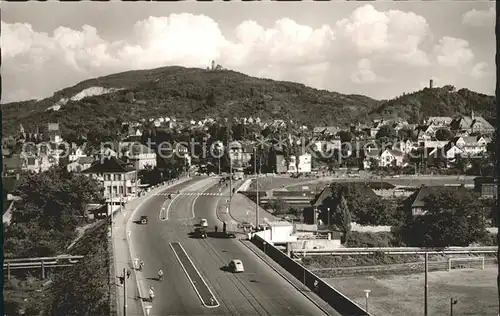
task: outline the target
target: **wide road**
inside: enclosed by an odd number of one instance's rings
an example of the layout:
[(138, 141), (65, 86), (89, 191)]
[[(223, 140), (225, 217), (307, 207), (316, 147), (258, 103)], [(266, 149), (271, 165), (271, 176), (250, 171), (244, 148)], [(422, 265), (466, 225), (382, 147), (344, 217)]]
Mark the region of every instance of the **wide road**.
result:
[[(154, 196), (142, 205), (134, 216), (148, 215), (150, 220), (148, 225), (133, 225), (131, 242), (133, 251), (146, 263), (139, 279), (142, 284), (142, 294), (146, 297), (148, 286), (154, 286), (156, 297), (150, 315), (309, 315), (313, 316), (326, 315), (321, 310), (236, 239), (220, 239), (212, 237), (205, 239), (196, 239), (189, 236), (201, 218), (207, 218), (210, 232), (215, 225), (222, 226), (215, 214), (216, 205), (220, 197), (213, 186), (219, 179), (205, 179), (195, 183), (189, 183), (179, 195), (175, 195), (171, 201), (164, 195)], [(224, 268), (234, 258), (242, 259), (246, 272), (239, 274), (233, 274)], [(159, 268), (164, 270), (164, 279), (161, 283), (156, 279)], [(199, 195), (187, 192), (205, 192), (215, 195)]]

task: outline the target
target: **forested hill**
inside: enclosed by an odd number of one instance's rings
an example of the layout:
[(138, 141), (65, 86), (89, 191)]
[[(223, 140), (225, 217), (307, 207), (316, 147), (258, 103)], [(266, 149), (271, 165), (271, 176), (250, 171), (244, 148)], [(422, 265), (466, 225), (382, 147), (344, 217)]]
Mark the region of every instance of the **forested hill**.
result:
[[(84, 81), (74, 86), (55, 92), (53, 97), (38, 101), (33, 100), (2, 105), (3, 121), (3, 132), (5, 136), (16, 134), (21, 122), (26, 131), (35, 131), (37, 125), (43, 127), (49, 122), (59, 122), (63, 133), (70, 131), (79, 134), (114, 135), (123, 121), (138, 121), (144, 118), (172, 116), (182, 119), (192, 119), (233, 117), (255, 117), (290, 120), (313, 126), (334, 125), (344, 126), (350, 123), (366, 122), (374, 118), (402, 118), (414, 123), (420, 118), (430, 116), (454, 116), (459, 114), (470, 115), (471, 110), (491, 121), (495, 118), (495, 97), (480, 94), (464, 89), (456, 91), (450, 86), (422, 90), (386, 101), (378, 101), (362, 95), (347, 95), (308, 87), (302, 84), (253, 77), (229, 70), (210, 70), (172, 66), (154, 69), (123, 72)], [(56, 104), (60, 106), (57, 111), (47, 110)]]
[[(37, 102), (17, 102), (3, 105), (4, 133), (10, 134), (17, 129), (21, 121), (26, 128), (41, 122), (59, 121), (62, 127), (83, 132), (111, 128), (116, 121), (134, 120), (146, 117), (173, 116), (180, 118), (197, 119), (209, 117), (252, 117), (259, 116), (263, 118), (288, 119), (314, 124), (336, 124), (349, 123), (354, 118), (374, 108), (378, 101), (361, 95), (348, 95), (310, 88), (302, 84), (251, 77), (244, 74), (228, 70), (208, 70), (196, 68), (164, 67), (150, 70), (129, 71), (84, 81), (72, 87), (56, 92), (53, 97)], [(78, 101), (69, 101), (57, 111), (44, 111), (63, 98), (69, 98), (89, 87), (117, 88), (122, 90), (106, 94), (84, 98)]]
[(386, 101), (381, 102), (381, 104), (373, 110), (369, 112), (369, 116), (374, 118), (376, 117), (393, 118), (397, 117), (405, 119), (412, 122), (418, 122), (430, 116), (448, 116), (453, 117), (460, 114), (470, 116), (472, 111), (477, 115), (481, 115), (493, 124), (496, 118), (496, 97), (474, 92), (467, 89), (461, 89), (457, 91), (453, 86), (448, 85), (440, 88), (427, 88)]

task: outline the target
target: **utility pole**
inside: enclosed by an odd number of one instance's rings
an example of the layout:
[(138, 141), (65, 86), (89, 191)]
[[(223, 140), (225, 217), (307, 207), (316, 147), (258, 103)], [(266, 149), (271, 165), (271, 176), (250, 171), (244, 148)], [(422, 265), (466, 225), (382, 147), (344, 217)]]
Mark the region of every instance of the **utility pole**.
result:
[(428, 316), (428, 254), (426, 251), (425, 256), (424, 268), (425, 270), (425, 277), (424, 296), (424, 316)]
[(256, 226), (255, 224), (256, 230), (257, 230), (259, 226), (259, 187), (257, 171), (257, 165), (256, 160), (257, 150), (255, 146), (254, 148), (254, 173), (256, 181)]
[(453, 306), (458, 303), (457, 299), (451, 298), (450, 299), (450, 316), (453, 316)]
[(114, 174), (110, 173), (111, 182), (110, 191), (110, 202), (111, 220), (111, 237), (113, 237), (113, 178)]
[(232, 180), (233, 174), (232, 167), (231, 150), (229, 146), (230, 146), (231, 140), (231, 122), (229, 119), (226, 130), (228, 142), (227, 150), (228, 148), (229, 165), (230, 169), (229, 186), (229, 192), (228, 209), (229, 214), (231, 209), (232, 189)]
[(124, 291), (124, 297), (123, 314), (125, 316), (127, 316), (127, 294), (126, 285), (127, 281), (126, 270), (127, 269), (123, 268), (123, 277), (124, 281), (123, 285)]
[(135, 182), (135, 192), (137, 198), (138, 196), (138, 181), (139, 165), (139, 159), (136, 159), (135, 163), (136, 167)]

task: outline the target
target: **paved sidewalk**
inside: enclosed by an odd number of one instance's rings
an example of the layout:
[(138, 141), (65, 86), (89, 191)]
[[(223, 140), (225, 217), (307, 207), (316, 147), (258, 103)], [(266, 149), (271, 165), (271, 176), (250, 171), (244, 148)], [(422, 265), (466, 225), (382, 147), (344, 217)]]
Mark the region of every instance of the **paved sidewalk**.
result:
[(127, 316), (141, 316), (145, 315), (137, 286), (136, 276), (131, 257), (127, 236), (126, 226), (128, 221), (132, 215), (134, 210), (139, 207), (142, 203), (150, 197), (170, 187), (186, 181), (192, 178), (182, 178), (175, 181), (166, 183), (151, 190), (140, 197), (129, 202), (120, 210), (114, 213), (113, 238), (114, 264), (116, 291), (116, 296), (118, 315), (123, 315), (124, 295), (124, 290), (120, 283), (119, 276), (123, 275), (123, 268), (129, 268), (132, 272), (130, 278), (126, 280), (127, 302)]

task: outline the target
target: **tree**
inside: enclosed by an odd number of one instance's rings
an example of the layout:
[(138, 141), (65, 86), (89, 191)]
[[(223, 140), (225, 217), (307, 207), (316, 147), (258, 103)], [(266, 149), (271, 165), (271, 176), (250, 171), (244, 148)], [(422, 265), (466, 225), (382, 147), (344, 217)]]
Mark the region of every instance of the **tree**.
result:
[(341, 131), (337, 133), (342, 143), (351, 141), (353, 136), (351, 132), (349, 131)]
[(390, 139), (394, 139), (396, 136), (397, 135), (394, 128), (390, 125), (385, 125), (381, 126), (375, 137), (376, 137), (376, 139), (386, 138)]
[(436, 139), (440, 141), (447, 141), (452, 139), (454, 135), (449, 129), (445, 128), (441, 128), (437, 130), (435, 134)]
[(349, 207), (345, 198), (342, 195), (334, 213), (334, 221), (337, 225), (343, 234), (344, 238), (344, 243), (348, 241), (348, 237), (351, 230), (351, 220), (352, 222), (351, 213)]
[(278, 197), (279, 198), (271, 199), (268, 204), (268, 205), (271, 210), (273, 210), (273, 214), (277, 215), (281, 215), (286, 213), (287, 207), (286, 202), (282, 199)]
[(415, 218), (409, 218), (406, 223), (405, 234), (405, 240), (408, 244), (416, 246), (436, 247), (457, 246), (467, 246), (474, 242), (481, 240), (486, 234), (485, 224), (484, 220), (485, 216), (483, 207), (474, 194), (463, 187), (456, 188), (448, 187), (440, 187), (432, 189), (428, 196), (424, 198), (424, 209), (426, 213)]

